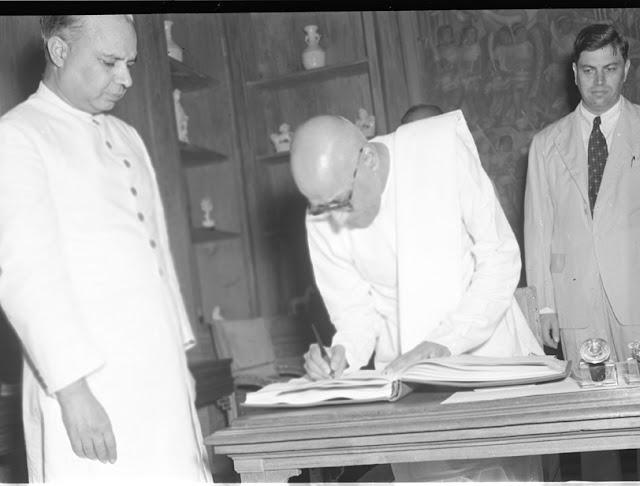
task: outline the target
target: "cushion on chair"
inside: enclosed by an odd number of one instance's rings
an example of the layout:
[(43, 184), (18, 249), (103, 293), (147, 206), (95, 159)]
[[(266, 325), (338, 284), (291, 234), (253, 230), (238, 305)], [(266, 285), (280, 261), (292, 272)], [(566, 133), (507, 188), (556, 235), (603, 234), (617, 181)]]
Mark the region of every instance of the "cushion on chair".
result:
[(213, 325), (215, 345), (220, 357), (233, 359), (231, 367), (233, 376), (244, 375), (274, 376), (278, 374), (275, 364), (275, 356), (269, 331), (267, 324), (263, 318), (256, 318), (244, 320), (213, 320)]

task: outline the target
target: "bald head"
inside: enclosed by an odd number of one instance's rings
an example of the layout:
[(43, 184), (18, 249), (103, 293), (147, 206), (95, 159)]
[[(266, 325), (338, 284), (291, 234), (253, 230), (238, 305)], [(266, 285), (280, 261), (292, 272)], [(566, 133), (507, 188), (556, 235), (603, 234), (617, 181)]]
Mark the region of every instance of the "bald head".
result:
[(361, 131), (353, 124), (344, 118), (333, 116), (318, 116), (310, 119), (296, 129), (291, 147), (291, 167), (293, 176), (299, 190), (311, 201), (328, 200), (345, 188), (345, 184), (350, 183), (360, 150), (367, 142)]

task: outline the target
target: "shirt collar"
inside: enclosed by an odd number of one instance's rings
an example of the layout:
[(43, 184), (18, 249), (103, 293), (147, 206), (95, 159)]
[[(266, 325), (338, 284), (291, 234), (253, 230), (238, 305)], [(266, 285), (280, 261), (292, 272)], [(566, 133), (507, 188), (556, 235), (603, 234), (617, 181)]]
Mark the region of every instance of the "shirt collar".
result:
[(76, 108), (72, 106), (61, 98), (49, 88), (45, 85), (44, 81), (40, 81), (39, 86), (36, 92), (37, 97), (56, 106), (56, 107), (73, 116), (87, 122), (91, 122), (92, 120), (101, 121), (105, 114), (100, 114), (94, 115)]
[(591, 126), (593, 125), (593, 121), (596, 116), (600, 116), (602, 125), (607, 125), (616, 119), (619, 114), (620, 114), (622, 102), (622, 96), (620, 96), (618, 100), (610, 109), (603, 113), (599, 115), (595, 115), (587, 110), (582, 100), (579, 105), (579, 109), (580, 113), (585, 121)]

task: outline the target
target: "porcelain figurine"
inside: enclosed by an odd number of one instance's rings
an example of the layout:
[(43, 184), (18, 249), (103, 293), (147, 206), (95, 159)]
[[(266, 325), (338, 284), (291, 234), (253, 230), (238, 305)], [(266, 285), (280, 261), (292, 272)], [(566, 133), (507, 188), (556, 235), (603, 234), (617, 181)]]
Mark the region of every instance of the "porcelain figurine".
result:
[(366, 109), (360, 108), (358, 111), (358, 117), (354, 124), (362, 131), (366, 138), (372, 138), (375, 134), (375, 116), (369, 115)]
[(172, 32), (173, 20), (164, 20), (164, 27), (167, 46), (168, 53), (169, 57), (181, 62), (183, 61), (183, 49), (173, 40), (172, 36)]
[(279, 128), (279, 133), (272, 133), (270, 136), (271, 140), (274, 145), (276, 152), (285, 152), (289, 151), (292, 138), (292, 133), (290, 130), (290, 125), (286, 123), (282, 123)]
[(177, 132), (179, 140), (185, 143), (189, 143), (188, 130), (188, 124), (189, 118), (183, 108), (181, 104), (181, 91), (177, 89), (173, 89), (173, 94), (176, 122)]
[(319, 45), (319, 43), (321, 36), (318, 32), (318, 25), (308, 25), (304, 27), (304, 31), (306, 32), (305, 39), (307, 46), (303, 52), (302, 57), (303, 65), (306, 70), (319, 68), (325, 66), (325, 51)]
[(202, 225), (205, 228), (211, 229), (215, 228), (215, 221), (211, 215), (213, 209), (213, 205), (212, 201), (209, 197), (205, 197), (200, 201), (200, 206), (204, 214), (203, 216)]

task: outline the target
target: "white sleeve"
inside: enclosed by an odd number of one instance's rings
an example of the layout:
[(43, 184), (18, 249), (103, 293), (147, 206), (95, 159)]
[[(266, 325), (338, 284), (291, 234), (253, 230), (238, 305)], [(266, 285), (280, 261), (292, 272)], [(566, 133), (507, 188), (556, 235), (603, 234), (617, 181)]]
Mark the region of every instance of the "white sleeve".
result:
[(534, 137), (530, 147), (524, 201), (524, 241), (527, 284), (536, 288), (538, 303), (541, 309), (553, 311), (557, 309), (553, 282), (551, 272), (551, 250), (552, 230), (554, 222), (553, 200), (547, 178), (545, 162), (548, 158), (548, 150), (545, 144), (543, 136), (538, 135)]
[(456, 167), (463, 224), (472, 241), (472, 252), (475, 264), (470, 284), (464, 293), (457, 308), (447, 315), (428, 340), (447, 346), (454, 355), (465, 353), (482, 344), (489, 339), (512, 302), (514, 293), (520, 274), (521, 264), (519, 248), (516, 240), (496, 196), (490, 180), (481, 165), (473, 139), (465, 123), (458, 125), (458, 145)]
[(99, 349), (88, 336), (76, 304), (74, 292), (66, 262), (68, 257), (65, 253), (54, 201), (51, 195), (47, 172), (35, 144), (21, 131), (5, 123), (0, 128), (0, 302), (9, 320), (20, 338), (30, 360), (49, 393), (53, 393), (96, 370), (104, 363)]
[(360, 368), (367, 364), (374, 350), (377, 338), (377, 329), (381, 329), (382, 317), (375, 311), (373, 299), (370, 293), (370, 284), (361, 277), (354, 266), (345, 241), (337, 234), (333, 233), (327, 221), (315, 221), (307, 220), (307, 233), (310, 256), (313, 267), (316, 283), (336, 331), (332, 341), (333, 346), (340, 344), (344, 346), (349, 366), (355, 368)]

